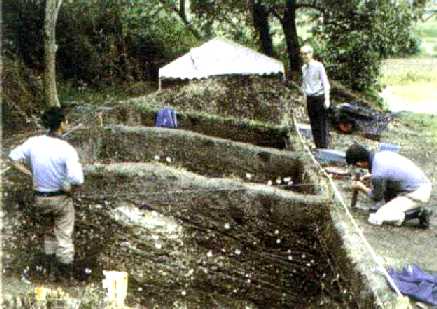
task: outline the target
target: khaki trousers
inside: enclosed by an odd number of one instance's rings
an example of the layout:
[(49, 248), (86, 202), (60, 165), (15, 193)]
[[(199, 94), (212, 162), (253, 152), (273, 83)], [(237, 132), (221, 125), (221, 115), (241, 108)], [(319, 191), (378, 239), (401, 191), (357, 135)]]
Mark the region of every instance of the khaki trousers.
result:
[(429, 201), (432, 187), (431, 184), (425, 184), (420, 186), (417, 190), (407, 194), (396, 197), (391, 200), (379, 208), (377, 212), (369, 216), (369, 223), (377, 225), (380, 225), (385, 222), (389, 222), (394, 223), (400, 225), (405, 219), (405, 212), (409, 210), (417, 208), (421, 206)]
[(72, 198), (65, 195), (59, 195), (61, 196), (45, 197), (35, 197), (34, 210), (34, 215), (41, 224), (42, 224), (44, 232), (44, 250), (45, 254), (50, 255), (55, 254), (61, 263), (69, 264), (73, 262), (74, 256), (74, 247), (72, 238), (75, 218), (75, 212)]

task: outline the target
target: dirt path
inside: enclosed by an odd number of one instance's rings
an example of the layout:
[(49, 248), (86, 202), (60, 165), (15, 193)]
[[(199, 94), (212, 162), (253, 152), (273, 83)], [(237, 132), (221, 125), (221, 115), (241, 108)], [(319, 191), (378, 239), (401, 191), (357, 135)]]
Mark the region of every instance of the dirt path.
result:
[(404, 112), (408, 112), (430, 114), (437, 114), (437, 102), (428, 102), (424, 101), (412, 103), (407, 101), (406, 99), (396, 94), (392, 87), (386, 87), (381, 93), (388, 110), (394, 113)]
[(437, 114), (437, 91), (435, 90), (437, 86), (437, 59), (433, 58), (404, 58), (400, 59), (389, 59), (385, 61), (382, 67), (382, 83), (387, 85), (380, 94), (389, 110), (395, 113), (404, 111), (409, 112), (431, 114)]

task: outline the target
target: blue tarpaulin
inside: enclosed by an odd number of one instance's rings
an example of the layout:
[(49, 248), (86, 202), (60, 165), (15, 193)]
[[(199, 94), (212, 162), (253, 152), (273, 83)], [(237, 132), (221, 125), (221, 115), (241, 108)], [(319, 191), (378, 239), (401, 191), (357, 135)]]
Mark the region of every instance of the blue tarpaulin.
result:
[(166, 107), (159, 110), (156, 116), (155, 126), (158, 127), (172, 128), (176, 128), (178, 126), (177, 121), (176, 112), (173, 108)]
[(437, 305), (437, 274), (430, 274), (423, 271), (416, 265), (408, 265), (401, 270), (403, 271), (396, 271), (392, 268), (388, 269), (388, 273), (393, 280), (397, 287), (401, 293), (419, 301), (425, 302), (433, 305)]

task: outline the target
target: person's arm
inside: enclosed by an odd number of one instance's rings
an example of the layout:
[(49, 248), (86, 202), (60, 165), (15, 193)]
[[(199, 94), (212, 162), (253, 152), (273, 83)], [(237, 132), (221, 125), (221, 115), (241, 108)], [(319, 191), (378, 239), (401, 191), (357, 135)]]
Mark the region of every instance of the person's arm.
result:
[(71, 147), (71, 151), (66, 160), (66, 178), (64, 184), (64, 191), (68, 192), (72, 190), (72, 187), (77, 187), (83, 184), (84, 180), (83, 171), (79, 159), (77, 152), (72, 148)]
[(32, 176), (32, 173), (22, 161), (16, 161), (10, 160), (10, 164), (19, 171), (24, 174), (30, 176)]
[(358, 190), (363, 192), (367, 194), (373, 201), (377, 203), (381, 202), (384, 198), (384, 194), (386, 186), (386, 181), (382, 178), (372, 178), (372, 188), (366, 186), (363, 182), (359, 181), (353, 181), (351, 187), (354, 190)]
[(324, 67), (323, 64), (321, 64), (320, 69), (320, 76), (322, 84), (324, 91), (324, 95), (325, 99), (324, 104), (325, 109), (328, 109), (330, 106), (330, 84)]
[(378, 177), (372, 177), (372, 188), (373, 188), (368, 194), (370, 198), (372, 198), (373, 201), (378, 202), (384, 199), (384, 193), (386, 189), (386, 181), (384, 178)]
[(358, 181), (352, 181), (351, 188), (353, 190), (358, 190), (363, 192), (367, 194), (368, 195), (370, 195), (372, 190), (363, 183), (364, 182)]
[(9, 163), (15, 168), (22, 173), (29, 176), (32, 176), (32, 173), (27, 166), (23, 163), (27, 158), (29, 155), (29, 147), (30, 142), (26, 141), (26, 142), (13, 149), (9, 154)]
[(301, 70), (302, 74), (302, 78), (301, 91), (303, 95), (303, 101), (305, 112), (307, 112), (306, 110), (307, 100), (307, 96), (305, 92), (305, 88), (304, 73), (305, 73), (304, 66), (302, 66)]

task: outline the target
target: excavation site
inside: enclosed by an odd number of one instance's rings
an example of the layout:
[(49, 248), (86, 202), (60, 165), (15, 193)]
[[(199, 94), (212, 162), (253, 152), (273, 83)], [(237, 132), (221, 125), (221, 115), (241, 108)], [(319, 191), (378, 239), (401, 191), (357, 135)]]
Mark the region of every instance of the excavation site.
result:
[[(303, 143), (286, 100), (275, 104), (282, 109), (268, 108), (250, 113), (229, 104), (226, 110), (208, 110), (183, 106), (174, 98), (159, 94), (141, 101), (118, 103), (104, 108), (87, 110), (83, 107), (74, 107), (71, 111), (80, 127), (65, 137), (78, 151), (85, 173), (85, 184), (74, 196), (76, 219), (74, 239), (76, 248), (75, 273), (81, 291), (69, 293), (84, 303), (95, 304), (103, 294), (87, 292), (91, 286), (101, 286), (104, 270), (125, 271), (128, 275), (128, 292), (125, 303), (133, 308), (384, 308), (394, 303), (395, 297), (344, 210), (335, 199), (333, 189)], [(31, 287), (40, 281), (38, 265), (43, 251), (42, 238), (27, 206), (32, 202), (31, 181), (12, 169), (3, 174), (3, 284), (6, 309), (20, 303), (24, 308), (32, 302)], [(156, 113), (163, 105), (177, 109), (178, 128), (154, 127)]]

